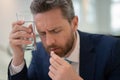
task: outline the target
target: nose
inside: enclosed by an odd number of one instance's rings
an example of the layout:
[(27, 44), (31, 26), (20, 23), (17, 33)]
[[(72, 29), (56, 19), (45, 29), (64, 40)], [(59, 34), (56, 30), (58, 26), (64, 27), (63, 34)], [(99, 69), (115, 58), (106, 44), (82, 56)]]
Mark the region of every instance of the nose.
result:
[(51, 35), (46, 35), (46, 45), (49, 46), (53, 45), (55, 42), (55, 40), (53, 36)]

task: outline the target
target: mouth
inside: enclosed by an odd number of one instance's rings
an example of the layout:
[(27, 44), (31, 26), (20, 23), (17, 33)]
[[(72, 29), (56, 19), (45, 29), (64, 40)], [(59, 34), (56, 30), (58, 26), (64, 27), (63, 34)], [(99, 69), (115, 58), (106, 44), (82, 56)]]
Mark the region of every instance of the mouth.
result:
[(60, 48), (51, 48), (50, 51), (54, 51), (54, 52), (58, 50)]

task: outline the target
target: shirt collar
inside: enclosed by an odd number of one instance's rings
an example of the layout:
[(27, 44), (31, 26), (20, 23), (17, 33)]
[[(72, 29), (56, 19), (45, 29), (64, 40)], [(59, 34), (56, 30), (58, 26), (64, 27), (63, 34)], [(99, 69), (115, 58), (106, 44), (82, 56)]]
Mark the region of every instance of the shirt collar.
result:
[(69, 60), (76, 63), (79, 63), (79, 57), (80, 45), (79, 46), (80, 42), (80, 37), (78, 33), (78, 31), (76, 31), (77, 37), (75, 47), (72, 52), (67, 58)]

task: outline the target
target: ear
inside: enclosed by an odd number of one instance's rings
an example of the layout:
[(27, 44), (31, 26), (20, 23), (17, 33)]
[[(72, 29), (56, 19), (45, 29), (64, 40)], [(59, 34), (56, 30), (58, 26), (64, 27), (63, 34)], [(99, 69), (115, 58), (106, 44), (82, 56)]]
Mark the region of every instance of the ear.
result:
[(75, 33), (78, 27), (78, 16), (75, 16), (72, 21), (71, 24), (72, 22), (72, 29)]

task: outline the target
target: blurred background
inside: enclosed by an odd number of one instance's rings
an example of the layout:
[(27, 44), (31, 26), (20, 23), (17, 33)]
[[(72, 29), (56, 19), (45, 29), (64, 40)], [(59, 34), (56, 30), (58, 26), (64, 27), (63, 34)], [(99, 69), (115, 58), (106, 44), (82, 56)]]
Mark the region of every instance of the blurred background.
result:
[[(120, 35), (120, 0), (73, 0), (76, 15), (80, 16), (79, 17), (79, 27), (78, 29), (85, 32), (101, 34), (110, 35), (117, 37), (119, 37)], [(29, 12), (29, 7), (32, 0), (1, 0), (0, 5), (0, 40), (0, 80), (7, 80), (7, 67), (12, 57), (11, 50), (9, 44), (9, 36), (11, 29), (12, 25), (11, 27), (12, 22), (16, 21), (16, 12), (26, 10)], [(26, 59), (28, 63), (28, 66), (31, 58), (30, 50), (25, 52), (29, 54), (26, 54), (25, 56)], [(37, 35), (37, 39), (39, 39), (38, 37)]]

